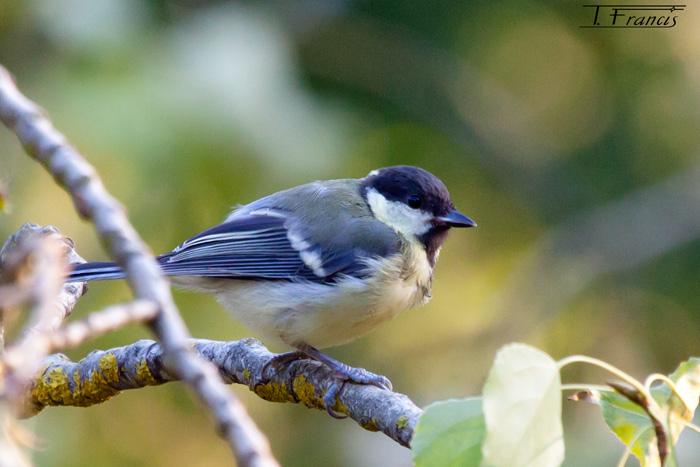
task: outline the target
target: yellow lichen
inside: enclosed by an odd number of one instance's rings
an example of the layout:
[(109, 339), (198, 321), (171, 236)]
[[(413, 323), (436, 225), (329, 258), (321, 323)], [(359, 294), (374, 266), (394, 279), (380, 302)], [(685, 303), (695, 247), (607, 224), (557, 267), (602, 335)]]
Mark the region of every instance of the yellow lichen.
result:
[[(322, 398), (316, 395), (314, 385), (308, 381), (304, 375), (299, 375), (294, 379), (293, 384), (294, 392), (301, 403), (310, 408), (325, 409), (325, 405)], [(334, 412), (350, 415), (349, 414), (348, 408), (341, 402), (338, 399), (332, 408)]]
[(369, 431), (378, 431), (381, 429), (378, 427), (377, 420), (373, 417), (372, 416), (369, 423), (365, 423), (361, 425), (363, 428)]
[(68, 389), (68, 378), (61, 367), (56, 367), (47, 372), (45, 368), (43, 375), (37, 382), (32, 390), (32, 399), (42, 406), (55, 405), (68, 405), (73, 398), (72, 394)]
[(244, 369), (243, 374), (244, 377), (246, 381), (251, 379), (251, 371), (248, 369)]
[(406, 428), (408, 426), (409, 422), (408, 418), (404, 415), (401, 415), (397, 420), (396, 422), (397, 428), (402, 429)]
[(119, 381), (119, 369), (117, 360), (114, 354), (106, 353), (100, 360), (99, 365), (100, 371), (106, 382), (111, 383), (115, 383)]
[(306, 406), (312, 408), (323, 408), (322, 400), (315, 395), (315, 387), (310, 383), (309, 383), (304, 375), (298, 375), (293, 382), (293, 389), (300, 402)]
[(146, 359), (140, 359), (136, 367), (136, 375), (139, 381), (143, 383), (148, 386), (155, 385), (159, 384), (155, 378), (154, 378), (147, 363)]
[(272, 382), (267, 382), (269, 383), (254, 386), (250, 389), (263, 399), (274, 402), (295, 402), (294, 396), (289, 393), (286, 383), (279, 384)]
[(73, 376), (76, 386), (73, 391), (74, 399), (74, 403), (69, 405), (88, 406), (106, 401), (120, 392), (108, 385), (111, 383), (115, 383), (119, 381), (119, 370), (116, 358), (113, 354), (106, 354), (99, 360), (99, 370), (95, 369), (89, 377), (83, 381), (77, 369)]
[[(106, 401), (120, 392), (108, 385), (118, 381), (118, 367), (115, 355), (107, 354), (99, 361), (99, 370), (95, 369), (90, 376), (84, 380), (77, 369), (72, 375), (66, 374), (62, 367), (58, 366), (43, 372), (42, 376), (37, 379), (31, 394), (35, 406), (69, 406), (86, 407)], [(69, 378), (75, 383), (73, 390), (70, 389), (71, 385)]]

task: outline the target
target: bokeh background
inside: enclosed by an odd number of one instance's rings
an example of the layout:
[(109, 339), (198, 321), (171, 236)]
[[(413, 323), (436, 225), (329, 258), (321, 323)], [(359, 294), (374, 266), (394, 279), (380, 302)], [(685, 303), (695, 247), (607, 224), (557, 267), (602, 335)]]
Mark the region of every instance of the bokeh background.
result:
[[(700, 7), (690, 4), (672, 29), (581, 29), (593, 19), (580, 2), (510, 0), (503, 2), (437, 0), (430, 2), (322, 0), (218, 1), (176, 0), (4, 0), (0, 2), (0, 61), (14, 73), (22, 90), (48, 110), (54, 122), (98, 169), (108, 189), (126, 205), (132, 222), (155, 252), (166, 252), (186, 238), (221, 221), (230, 207), (294, 185), (319, 179), (361, 177), (374, 168), (397, 164), (420, 165), (442, 178), (459, 209), (477, 221), (479, 228), (452, 233), (441, 254), (430, 305), (408, 312), (360, 341), (329, 351), (337, 359), (390, 377), (396, 388), (422, 406), (436, 400), (478, 394), (497, 348), (513, 340), (533, 344), (557, 358), (579, 353), (601, 358), (641, 378), (654, 371), (671, 372), (679, 362), (700, 352)], [(128, 392), (103, 405), (87, 409), (48, 409), (27, 424), (43, 440), (44, 450), (34, 454), (37, 465), (222, 465), (233, 462), (227, 446), (215, 436), (210, 419), (180, 384)], [(276, 454), (284, 466), (410, 466), (410, 452), (383, 436), (299, 406), (265, 403), (241, 387), (232, 387), (269, 438)], [(12, 211), (0, 215), (0, 237), (4, 239), (26, 222), (55, 225), (74, 240), (84, 258), (107, 259), (90, 226), (77, 218), (68, 199), (37, 164), (24, 155), (14, 136), (0, 127), (0, 181), (11, 196)], [(624, 447), (606, 430), (596, 407), (564, 402), (567, 466), (614, 465)], [(193, 335), (229, 341), (250, 335), (210, 298), (177, 292), (176, 299)], [(95, 283), (74, 312), (74, 318), (130, 297), (125, 284)], [(151, 336), (135, 325), (68, 352), (72, 358)], [(680, 440), (681, 465), (695, 465), (700, 457), (700, 439), (688, 432)], [(566, 382), (602, 383), (608, 375), (582, 365), (566, 370)]]

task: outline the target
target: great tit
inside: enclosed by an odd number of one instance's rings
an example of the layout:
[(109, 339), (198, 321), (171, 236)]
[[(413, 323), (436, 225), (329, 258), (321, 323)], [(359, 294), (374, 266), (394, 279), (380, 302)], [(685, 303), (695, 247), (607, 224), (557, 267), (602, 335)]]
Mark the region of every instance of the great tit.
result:
[[(222, 223), (187, 240), (172, 251), (156, 258), (162, 269), (175, 285), (211, 294), (240, 322), (266, 339), (291, 346), (295, 351), (277, 355), (264, 368), (303, 358), (315, 359), (333, 369), (336, 379), (323, 398), (330, 415), (336, 416), (331, 409), (346, 380), (391, 389), (390, 380), (360, 368), (350, 367), (317, 350), (353, 341), (401, 312), (429, 301), (434, 269), (442, 243), (451, 227), (475, 227), (476, 223), (457, 211), (443, 182), (423, 169), (410, 166), (395, 166), (372, 171), (365, 178), (318, 181), (279, 192), (237, 208)], [(124, 274), (114, 262), (92, 262), (78, 265), (69, 275), (70, 282), (124, 278)]]

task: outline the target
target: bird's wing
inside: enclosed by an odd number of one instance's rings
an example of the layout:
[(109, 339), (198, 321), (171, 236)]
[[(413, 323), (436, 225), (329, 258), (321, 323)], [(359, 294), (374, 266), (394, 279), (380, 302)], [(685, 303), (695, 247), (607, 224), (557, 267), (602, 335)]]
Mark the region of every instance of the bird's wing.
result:
[(250, 215), (242, 216), (207, 230), (189, 239), (169, 253), (162, 255), (157, 258), (164, 272), (169, 275), (180, 275), (248, 279), (271, 279), (314, 278), (314, 274), (304, 263), (288, 239), (285, 224), (287, 217), (276, 212), (274, 215)]
[(158, 260), (164, 272), (169, 275), (180, 275), (259, 280), (297, 280), (302, 279), (318, 282), (331, 282), (341, 275), (364, 276), (366, 266), (362, 259), (384, 253), (371, 246), (367, 248), (356, 248), (347, 241), (335, 242), (324, 245), (314, 240), (312, 235), (306, 235), (299, 219), (282, 210), (266, 209), (237, 216), (188, 240), (169, 253), (159, 256)]

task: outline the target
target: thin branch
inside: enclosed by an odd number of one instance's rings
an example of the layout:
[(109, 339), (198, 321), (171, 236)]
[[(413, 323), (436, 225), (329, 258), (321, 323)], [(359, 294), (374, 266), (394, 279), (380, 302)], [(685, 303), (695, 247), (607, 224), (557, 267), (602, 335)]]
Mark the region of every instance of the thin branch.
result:
[[(63, 284), (63, 279), (68, 262), (85, 262), (75, 251), (72, 241), (61, 236), (56, 229), (50, 227), (42, 228), (33, 224), (27, 224), (7, 240), (0, 251), (0, 262), (1, 282), (7, 282), (0, 290), (3, 298), (0, 303), (4, 309), (0, 310), (0, 363), (2, 386), (0, 401), (0, 465), (31, 465), (20, 446), (26, 444), (26, 433), (13, 416), (25, 395), (30, 378), (36, 373), (42, 359), (51, 351), (41, 343), (40, 334), (49, 333), (60, 325), (69, 314), (86, 289), (86, 284)], [(31, 304), (31, 314), (26, 332), (7, 354), (4, 353), (4, 328), (6, 311), (26, 301)]]
[[(157, 315), (158, 309), (156, 304), (147, 300), (137, 300), (130, 303), (112, 306), (101, 311), (92, 313), (83, 319), (69, 324), (55, 331), (36, 331), (30, 332), (33, 347), (41, 354), (42, 359), (51, 352), (61, 349), (76, 347), (87, 341), (105, 333), (113, 331), (133, 322), (141, 322), (153, 319)], [(7, 349), (3, 362), (14, 362), (23, 360), (25, 350), (21, 343)], [(36, 364), (36, 369), (40, 367), (40, 362)]]
[(30, 263), (31, 274), (29, 302), (31, 306), (29, 320), (29, 326), (19, 342), (5, 352), (2, 359), (3, 377), (2, 395), (12, 403), (21, 398), (27, 382), (38, 369), (41, 361), (49, 352), (42, 346), (40, 336), (42, 327), (48, 329), (51, 323), (61, 319), (57, 316), (59, 309), (55, 305), (56, 297), (61, 289), (67, 266), (60, 243), (60, 238), (54, 236), (30, 235), (23, 237), (16, 251), (10, 253), (10, 260), (22, 255), (22, 262)]
[[(35, 378), (35, 384), (25, 405), (25, 416), (33, 416), (47, 406), (88, 406), (104, 402), (124, 390), (162, 384), (179, 379), (164, 366), (162, 349), (155, 341), (142, 340), (128, 346), (102, 351), (95, 351), (79, 362), (72, 362), (60, 353), (47, 358), (41, 371)], [(225, 382), (245, 385), (260, 397), (268, 401), (297, 403), (324, 411), (323, 396), (335, 379), (333, 372), (319, 363), (311, 360), (299, 360), (272, 374), (268, 371), (269, 380), (264, 380), (261, 374), (263, 366), (273, 355), (259, 341), (252, 339), (228, 342), (221, 342), (196, 339), (188, 343), (202, 356), (214, 364)], [(422, 412), (407, 396), (372, 386), (346, 383), (339, 396), (334, 410), (348, 415), (366, 430), (381, 431), (401, 445), (408, 447), (416, 424)]]
[(86, 318), (73, 322), (54, 332), (45, 334), (47, 348), (49, 352), (61, 349), (77, 347), (85, 342), (101, 335), (118, 329), (130, 323), (143, 322), (153, 319), (159, 311), (156, 304), (148, 300), (141, 299), (129, 303), (108, 307), (103, 310), (89, 314)]
[(241, 404), (221, 382), (213, 366), (196, 357), (187, 346), (188, 332), (173, 301), (170, 289), (151, 253), (128, 220), (122, 206), (106, 190), (96, 171), (52, 124), (43, 110), (19, 92), (7, 70), (0, 66), (0, 120), (15, 133), (27, 152), (44, 166), (58, 184), (70, 193), (77, 211), (82, 217), (92, 221), (105, 248), (127, 274), (127, 280), (136, 297), (151, 300), (157, 304), (160, 312), (150, 324), (151, 329), (163, 346), (166, 365), (189, 386), (215, 417), (220, 433), (228, 442), (236, 457), (238, 465), (272, 466), (277, 464), (272, 456), (267, 439), (257, 428)]
[[(46, 271), (36, 264), (37, 260), (33, 257), (40, 253), (37, 242), (52, 239), (58, 244), (61, 250), (62, 257), (55, 260), (64, 265), (85, 263), (86, 261), (76, 252), (74, 243), (70, 238), (62, 236), (56, 227), (49, 226), (43, 227), (27, 222), (21, 229), (7, 239), (0, 252), (0, 269), (4, 286), (0, 289), (3, 293), (0, 299), (0, 307), (10, 307), (31, 299), (32, 295), (47, 294), (53, 302), (54, 310), (42, 319), (29, 324), (36, 330), (56, 330), (70, 314), (80, 298), (87, 290), (87, 282), (63, 283), (62, 276), (57, 278), (56, 283), (60, 289), (57, 294), (54, 290), (46, 290), (44, 277)], [(26, 269), (31, 269), (28, 275)]]

